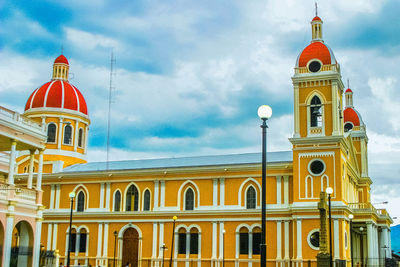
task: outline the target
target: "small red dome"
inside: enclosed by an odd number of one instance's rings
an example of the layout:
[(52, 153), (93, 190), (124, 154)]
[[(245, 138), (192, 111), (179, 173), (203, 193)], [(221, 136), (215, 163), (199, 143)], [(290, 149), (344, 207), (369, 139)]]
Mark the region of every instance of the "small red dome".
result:
[(320, 17), (316, 16), (311, 20), (314, 21), (322, 21)]
[(344, 92), (347, 93), (353, 93), (353, 91), (349, 88)]
[(69, 65), (69, 63), (67, 59), (64, 55), (61, 55), (55, 59), (54, 63), (63, 63)]
[(297, 60), (296, 66), (299, 67), (303, 67), (307, 66), (307, 63), (312, 59), (319, 59), (322, 63), (323, 65), (332, 64), (336, 64), (336, 60), (333, 53), (329, 47), (323, 43), (321, 42), (313, 42), (304, 49), (300, 54)]
[(349, 122), (350, 122), (355, 126), (359, 126), (364, 123), (363, 122), (362, 119), (360, 115), (355, 109), (349, 107), (345, 109), (343, 113), (344, 113), (344, 123)]
[(74, 86), (67, 81), (61, 80), (53, 80), (46, 83), (40, 87), (35, 90), (31, 95), (28, 100), (25, 107), (25, 111), (36, 108), (56, 108), (67, 109), (83, 113), (88, 116), (87, 105), (83, 96), (79, 90)]

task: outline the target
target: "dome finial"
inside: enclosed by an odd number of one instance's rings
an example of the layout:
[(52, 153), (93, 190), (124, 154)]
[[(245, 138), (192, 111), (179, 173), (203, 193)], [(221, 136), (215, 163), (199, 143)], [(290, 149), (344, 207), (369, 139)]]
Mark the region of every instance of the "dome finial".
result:
[(312, 19), (311, 23), (312, 27), (312, 42), (323, 42), (322, 35), (322, 25), (323, 23), (320, 17), (318, 17), (318, 6), (316, 1), (315, 4), (315, 12), (316, 16)]
[(315, 13), (316, 15), (314, 16), (318, 17), (318, 9), (317, 2), (315, 2)]
[[(52, 78), (53, 80), (56, 79), (63, 80), (67, 81), (68, 80), (69, 64), (69, 63), (66, 57), (62, 54), (60, 56), (55, 59), (53, 66), (53, 74)], [(63, 51), (63, 46), (62, 49)]]
[(348, 88), (345, 92), (345, 108), (353, 108), (353, 93), (351, 89), (350, 88), (349, 83), (349, 79), (347, 79), (347, 82)]

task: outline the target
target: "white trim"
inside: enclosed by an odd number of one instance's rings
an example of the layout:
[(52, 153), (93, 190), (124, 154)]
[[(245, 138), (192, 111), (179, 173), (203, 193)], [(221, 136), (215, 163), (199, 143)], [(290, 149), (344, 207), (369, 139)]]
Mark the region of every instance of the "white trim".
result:
[(61, 104), (61, 108), (64, 108), (64, 102), (65, 98), (64, 100), (65, 93), (64, 90), (65, 90), (63, 81), (61, 81), (62, 94), (61, 99), (62, 103)]
[(158, 258), (161, 258), (162, 256), (162, 249), (164, 242), (164, 223), (162, 222), (163, 223), (159, 223), (159, 236), (158, 253)]
[(108, 244), (109, 228), (109, 223), (104, 223), (104, 230), (103, 247), (103, 257), (107, 257), (108, 255)]
[[(79, 127), (77, 136), (77, 140), (76, 144), (77, 142), (77, 147), (80, 148), (84, 148), (84, 131), (83, 127)], [(82, 131), (82, 135), (81, 144), (79, 147), (79, 139), (80, 131)]]
[[(72, 125), (73, 124), (65, 124), (63, 128), (62, 144), (64, 145), (73, 146), (74, 128)], [(65, 143), (65, 131), (66, 127), (69, 127), (67, 126), (71, 127), (71, 132), (70, 143)]]
[(65, 150), (59, 149), (46, 149), (45, 151), (44, 149), (44, 154), (47, 155), (57, 155), (61, 156), (74, 157), (79, 159), (86, 160), (86, 154), (83, 154), (78, 152)]
[(35, 89), (33, 93), (33, 95), (30, 102), (29, 107), (29, 109), (32, 108), (32, 104), (37, 93), (41, 87), (39, 87)]
[(160, 206), (161, 208), (165, 207), (165, 180), (161, 180), (160, 183)]
[(100, 185), (100, 194), (99, 199), (100, 197), (99, 207), (100, 209), (104, 208), (104, 182), (101, 182)]
[[(250, 182), (254, 182), (257, 186), (258, 188), (258, 192), (262, 192), (260, 184), (254, 178), (250, 177), (248, 178), (242, 182), (239, 188), (238, 195), (238, 206), (242, 206), (242, 192), (243, 188), (246, 184), (246, 183)], [(257, 198), (256, 200), (256, 206), (259, 207), (259, 205), (257, 205)], [(256, 192), (257, 194), (257, 189)], [(245, 195), (244, 198), (246, 197)]]
[[(314, 89), (307, 97), (307, 102), (306, 100), (307, 106), (306, 105), (307, 111), (307, 137), (314, 136), (325, 136), (325, 107), (324, 109), (326, 102), (327, 102), (325, 98), (319, 91), (315, 90)], [(310, 110), (311, 106), (311, 102), (314, 96), (318, 97), (321, 103), (321, 126), (319, 127), (311, 127), (311, 114)], [(321, 133), (311, 133), (311, 128), (321, 128)]]
[[(87, 120), (89, 120), (89, 116), (82, 112), (70, 109), (65, 108), (63, 109), (59, 108), (47, 107), (40, 107), (36, 108), (31, 108), (25, 111), (24, 114), (30, 117), (35, 117), (37, 116), (35, 115), (31, 116), (30, 112), (31, 113), (42, 113), (39, 115), (37, 115), (38, 118), (44, 114), (46, 114), (46, 115), (52, 112), (60, 112), (71, 115), (75, 116), (79, 116), (84, 118)], [(50, 115), (54, 116), (53, 114)]]
[(54, 197), (55, 193), (55, 186), (56, 185), (52, 184), (50, 186), (50, 198), (49, 209), (54, 209), (54, 201), (55, 195)]
[(302, 259), (302, 221), (301, 219), (297, 219), (296, 222), (297, 243), (297, 259)]
[(248, 200), (247, 197), (247, 193), (250, 188), (253, 188), (255, 192), (255, 207), (250, 209), (256, 209), (260, 206), (257, 205), (258, 196), (256, 188), (251, 184), (249, 185), (248, 185), (245, 191), (244, 197), (245, 199), (244, 207), (247, 209), (248, 209), (250, 208), (247, 208), (247, 204)]
[(56, 184), (55, 187), (55, 209), (58, 209), (60, 206), (60, 194), (61, 190), (60, 188), (60, 184)]
[[(324, 190), (328, 187), (329, 183), (329, 179), (328, 175), (325, 174), (321, 176), (321, 191), (324, 192), (326, 191)], [(325, 180), (325, 184), (324, 182)]]
[[(46, 126), (46, 143), (49, 144), (56, 144), (57, 142), (57, 137), (58, 129), (57, 124), (53, 122), (49, 122)], [(49, 142), (48, 139), (49, 136), (48, 129), (50, 125), (54, 125), (56, 127), (55, 130), (55, 135), (54, 140), (56, 141), (52, 142)]]
[(101, 257), (102, 240), (103, 232), (103, 225), (104, 224), (100, 223), (98, 225), (98, 231), (97, 248), (97, 257)]
[(282, 227), (282, 223), (281, 221), (277, 221), (277, 227), (276, 231), (277, 235), (277, 249), (276, 247), (277, 254), (276, 259), (279, 260), (282, 258)]
[(277, 175), (276, 178), (276, 202), (277, 204), (281, 204), (282, 202), (282, 177), (281, 175)]
[(78, 90), (74, 85), (70, 84), (69, 84), (72, 88), (74, 91), (76, 97), (77, 107), (78, 111), (81, 112), (80, 109), (80, 104), (79, 97), (77, 91)]
[(152, 210), (151, 206), (152, 208), (151, 204), (152, 206), (151, 196), (152, 196), (150, 188), (146, 187), (143, 191), (142, 201), (141, 205), (142, 203), (141, 207), (142, 205), (141, 209), (142, 211), (146, 211), (144, 210), (145, 198), (145, 194), (148, 190), (149, 194), (149, 210), (145, 210), (147, 211), (151, 211)]
[(219, 205), (222, 207), (226, 206), (225, 205), (225, 178), (221, 178), (219, 179), (220, 185), (220, 201)]
[(52, 224), (50, 223), (48, 224), (47, 239), (47, 249), (48, 251), (51, 250), (52, 246), (51, 247), (52, 233), (53, 233), (52, 228)]
[[(311, 175), (307, 175), (305, 179), (305, 198), (308, 199), (312, 199), (313, 197), (313, 177)], [(308, 188), (310, 182), (311, 187), (310, 190), (312, 192), (308, 192)]]
[(154, 205), (153, 209), (154, 211), (158, 210), (159, 206), (158, 208), (159, 198), (159, 180), (154, 180)]
[(105, 192), (106, 196), (105, 197), (105, 209), (108, 211), (110, 211), (110, 202), (111, 186), (110, 182), (106, 182), (105, 185), (105, 190), (106, 188)]
[(217, 255), (217, 222), (213, 221), (212, 224), (212, 253), (211, 260), (216, 259)]
[[(181, 204), (183, 205), (182, 209), (184, 209), (184, 203), (181, 203), (181, 200), (182, 190), (186, 185), (187, 184), (191, 184), (197, 190), (193, 190), (194, 192), (194, 202), (195, 200), (194, 206), (194, 210), (198, 209), (200, 206), (200, 192), (199, 188), (195, 182), (191, 180), (188, 180), (181, 184), (181, 185), (178, 191), (178, 197), (177, 210), (181, 210)], [(197, 208), (195, 204), (196, 202), (196, 195), (197, 197)], [(184, 195), (184, 201), (185, 199), (185, 194)], [(187, 189), (185, 189), (185, 192), (186, 192)]]
[(195, 210), (196, 208), (196, 204), (195, 206), (196, 200), (196, 194), (194, 189), (190, 186), (188, 186), (183, 193), (183, 204), (182, 202), (183, 206), (183, 210), (189, 210), (187, 209), (186, 208), (186, 193), (187, 195), (189, 188), (193, 193), (193, 209), (190, 210)]
[(307, 242), (310, 248), (314, 249), (312, 250), (318, 250), (319, 252), (319, 247), (317, 247), (313, 246), (311, 242), (310, 241), (311, 235), (316, 232), (319, 232), (320, 231), (319, 228), (315, 228), (310, 231), (309, 232), (307, 236)]
[[(325, 162), (321, 159), (319, 158), (315, 158), (311, 160), (310, 160), (308, 164), (308, 167), (307, 168), (309, 173), (314, 176), (321, 176), (326, 170), (326, 166)], [(313, 173), (310, 168), (312, 163), (316, 161), (318, 161), (322, 162), (323, 166), (323, 170), (319, 173)]]
[(289, 258), (289, 252), (290, 254), (289, 245), (289, 228), (290, 224), (289, 226), (290, 221), (286, 220), (284, 222), (284, 229), (285, 247), (285, 251), (284, 256), (285, 260), (288, 260)]
[(115, 209), (116, 198), (115, 197), (117, 192), (121, 193), (120, 194), (120, 202), (119, 211), (116, 212), (121, 212), (122, 210), (122, 194), (120, 189), (118, 187), (115, 191), (114, 189), (113, 196), (113, 203), (112, 210), (113, 212), (117, 211)]
[(158, 229), (158, 224), (157, 222), (153, 222), (153, 230), (152, 235), (153, 239), (152, 244), (152, 259), (157, 258), (157, 242), (158, 238), (157, 237), (158, 231), (157, 227)]
[[(140, 201), (141, 193), (138, 185), (134, 182), (130, 182), (127, 186), (124, 191), (124, 197), (123, 197), (125, 201), (123, 201), (123, 207), (122, 211), (125, 211), (126, 213), (126, 209), (127, 193), (128, 189), (133, 185), (135, 186), (138, 192), (138, 210), (136, 211), (139, 211), (140, 207)], [(131, 207), (133, 204), (133, 210), (131, 211), (127, 211), (130, 212), (135, 211), (134, 208), (134, 203), (131, 203)]]
[[(309, 72), (313, 74), (320, 72), (321, 72), (322, 68), (323, 64), (324, 65), (321, 60), (317, 58), (312, 58), (314, 59), (311, 59), (307, 62), (306, 67)], [(311, 63), (313, 62), (316, 61), (320, 63), (320, 69), (318, 71), (314, 72), (309, 69), (310, 62)], [(319, 38), (318, 40), (320, 40)]]
[(47, 103), (47, 100), (49, 92), (52, 86), (56, 81), (54, 79), (53, 82), (52, 80), (48, 86), (47, 86), (45, 95), (43, 103), (43, 107), (46, 107)]
[(284, 203), (285, 205), (289, 205), (289, 177), (290, 176), (286, 175), (284, 177)]
[(213, 195), (212, 199), (213, 201), (213, 205), (215, 208), (218, 204), (218, 178), (213, 178)]
[(338, 259), (339, 257), (339, 238), (340, 240), (339, 233), (339, 221), (338, 219), (334, 219), (333, 229), (334, 239), (334, 259)]

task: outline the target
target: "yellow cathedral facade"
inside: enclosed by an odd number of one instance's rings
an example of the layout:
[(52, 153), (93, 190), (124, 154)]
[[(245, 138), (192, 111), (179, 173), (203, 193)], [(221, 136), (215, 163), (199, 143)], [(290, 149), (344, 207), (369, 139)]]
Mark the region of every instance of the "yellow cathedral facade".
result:
[[(59, 264), (66, 264), (69, 236), (71, 231), (71, 266), (115, 266), (136, 266), (162, 266), (163, 258), (168, 265), (171, 257), (173, 266), (259, 266), (261, 233), (261, 153), (102, 162), (87, 162), (86, 158), (90, 121), (85, 100), (81, 92), (68, 81), (69, 65), (68, 59), (61, 55), (54, 62), (52, 80), (33, 91), (26, 104), (24, 115), (42, 125), (48, 135), (42, 155), (43, 175), (41, 179), (43, 211), (40, 242), (44, 250), (60, 252)], [(316, 256), (319, 250), (319, 211), (317, 206), (320, 192), (332, 187), (332, 256), (336, 266), (351, 266), (351, 257), (355, 266), (377, 266), (391, 256), (390, 231), (391, 218), (384, 209), (376, 209), (371, 203), (370, 188), (372, 181), (368, 174), (368, 139), (364, 122), (353, 104), (353, 93), (351, 89), (346, 90), (341, 79), (340, 66), (330, 48), (324, 43), (322, 33), (323, 21), (317, 16), (311, 21), (312, 41), (299, 53), (292, 78), (294, 97), (294, 130), (291, 151), (271, 152), (267, 154), (267, 230), (266, 235), (268, 267), (316, 266)], [(38, 168), (37, 156), (27, 152), (18, 154), (17, 170), (21, 179), (26, 182), (30, 168)], [(71, 201), (69, 192), (74, 192), (72, 229), (69, 228)]]

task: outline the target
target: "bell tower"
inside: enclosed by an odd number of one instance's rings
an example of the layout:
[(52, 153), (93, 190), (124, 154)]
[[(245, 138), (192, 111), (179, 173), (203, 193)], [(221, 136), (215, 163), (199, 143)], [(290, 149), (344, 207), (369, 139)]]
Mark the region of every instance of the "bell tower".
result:
[(338, 64), (332, 51), (322, 40), (322, 20), (317, 16), (311, 21), (312, 31), (312, 41), (298, 56), (295, 68), (295, 73), (292, 78), (294, 89), (294, 138), (305, 138), (343, 135), (342, 97), (344, 85), (341, 80), (340, 65)]

